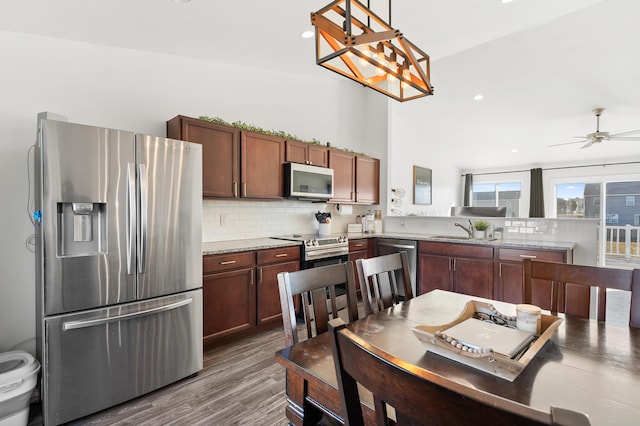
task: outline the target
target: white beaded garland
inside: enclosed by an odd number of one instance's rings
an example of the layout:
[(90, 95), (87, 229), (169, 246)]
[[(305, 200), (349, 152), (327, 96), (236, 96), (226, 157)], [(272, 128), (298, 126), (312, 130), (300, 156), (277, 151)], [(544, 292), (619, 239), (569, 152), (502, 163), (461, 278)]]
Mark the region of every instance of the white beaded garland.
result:
[(475, 348), (464, 345), (445, 333), (439, 330), (438, 329), (435, 333), (436, 336), (439, 337), (456, 348), (462, 351), (477, 354), (487, 354), (492, 352), (492, 348)]

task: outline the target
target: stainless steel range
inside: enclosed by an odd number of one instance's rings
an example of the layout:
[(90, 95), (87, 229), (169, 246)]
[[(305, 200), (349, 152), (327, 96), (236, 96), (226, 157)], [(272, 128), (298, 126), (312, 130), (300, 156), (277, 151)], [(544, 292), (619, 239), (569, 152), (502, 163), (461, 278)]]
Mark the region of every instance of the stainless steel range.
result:
[(340, 263), (348, 261), (349, 246), (348, 237), (344, 235), (325, 237), (321, 237), (315, 234), (290, 234), (271, 238), (292, 241), (300, 241), (302, 244), (303, 252), (301, 268), (305, 269), (332, 264)]

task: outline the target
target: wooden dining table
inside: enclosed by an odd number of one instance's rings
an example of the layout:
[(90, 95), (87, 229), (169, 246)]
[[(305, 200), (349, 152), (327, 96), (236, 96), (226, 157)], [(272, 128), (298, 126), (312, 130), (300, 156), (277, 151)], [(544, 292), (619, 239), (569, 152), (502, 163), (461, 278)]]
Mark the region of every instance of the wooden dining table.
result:
[[(640, 329), (616, 326), (566, 315), (556, 331), (516, 379), (512, 382), (428, 351), (411, 331), (417, 324), (436, 325), (449, 323), (459, 315), (468, 301), (485, 299), (439, 290), (435, 290), (349, 324), (349, 329), (367, 341), (401, 360), (428, 370), (440, 385), (459, 394), (513, 413), (521, 413), (525, 410), (549, 413), (552, 406), (589, 415), (590, 425), (640, 425)], [(294, 425), (314, 424), (323, 413), (341, 421), (342, 413), (329, 332), (276, 352), (276, 360), (286, 368), (287, 419)], [(515, 316), (515, 305), (489, 300), (501, 313)], [(366, 418), (372, 416), (371, 401), (362, 401)], [(473, 413), (469, 413), (471, 425), (474, 421)]]

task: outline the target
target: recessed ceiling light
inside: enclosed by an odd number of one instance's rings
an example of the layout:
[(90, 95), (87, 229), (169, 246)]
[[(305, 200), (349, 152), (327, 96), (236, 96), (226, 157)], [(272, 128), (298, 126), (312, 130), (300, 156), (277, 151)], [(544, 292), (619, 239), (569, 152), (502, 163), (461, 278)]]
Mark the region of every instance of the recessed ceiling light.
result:
[(483, 95), (481, 94), (476, 94), (473, 99), (478, 101), (483, 99)]
[(305, 38), (310, 38), (314, 36), (314, 31), (309, 30), (302, 32), (300, 35), (301, 37), (307, 39)]
[(512, 154), (513, 153), (516, 153), (520, 150), (516, 149), (511, 149)]
[(186, 4), (191, 2), (191, 0), (173, 0), (175, 3), (180, 4)]
[(512, 2), (512, 0), (501, 0), (501, 3), (504, 4)]

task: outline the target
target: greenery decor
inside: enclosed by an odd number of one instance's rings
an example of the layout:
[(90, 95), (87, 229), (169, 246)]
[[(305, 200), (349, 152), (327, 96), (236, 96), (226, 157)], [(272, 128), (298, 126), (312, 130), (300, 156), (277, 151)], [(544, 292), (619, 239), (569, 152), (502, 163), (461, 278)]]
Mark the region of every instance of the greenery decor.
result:
[[(199, 116), (198, 119), (209, 122), (226, 126), (234, 127), (239, 129), (267, 135), (280, 137), (289, 140), (293, 140), (315, 145), (320, 145), (334, 148), (328, 141), (325, 145), (320, 141), (314, 138), (310, 141), (305, 140), (295, 135), (283, 131), (269, 130), (240, 121), (229, 122), (219, 117)], [(348, 149), (336, 148), (341, 151), (349, 152), (363, 155), (365, 155)]]
[(482, 220), (478, 221), (477, 220), (474, 224), (474, 228), (479, 231), (483, 231), (487, 229), (489, 226), (490, 225), (486, 222)]

